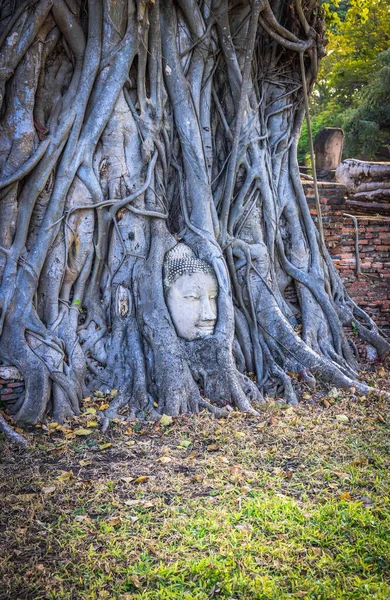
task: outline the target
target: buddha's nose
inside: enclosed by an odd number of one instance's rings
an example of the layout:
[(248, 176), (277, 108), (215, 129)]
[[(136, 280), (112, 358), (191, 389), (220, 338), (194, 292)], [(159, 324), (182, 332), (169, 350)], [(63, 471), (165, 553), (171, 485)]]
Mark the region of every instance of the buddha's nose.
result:
[(213, 306), (208, 296), (207, 296), (202, 299), (201, 306), (201, 320), (206, 321), (214, 321), (216, 317), (216, 314)]

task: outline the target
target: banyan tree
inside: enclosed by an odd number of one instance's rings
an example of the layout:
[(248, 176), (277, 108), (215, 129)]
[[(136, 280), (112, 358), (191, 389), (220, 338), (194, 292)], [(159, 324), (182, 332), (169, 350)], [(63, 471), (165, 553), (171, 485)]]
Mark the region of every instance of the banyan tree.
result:
[(105, 418), (127, 409), (131, 415), (175, 415), (207, 409), (220, 416), (232, 408), (254, 412), (256, 404), (269, 394), (296, 404), (292, 373), (367, 392), (368, 387), (358, 379), (360, 355), (344, 329), (354, 321), (361, 336), (384, 356), (390, 348), (371, 319), (349, 297), (325, 247), (320, 219), (318, 229), (312, 220), (300, 180), (297, 158), (298, 138), (324, 46), (323, 14), (316, 0), (16, 0), (2, 0), (0, 11), (0, 362), (17, 367), (24, 381), (25, 393), (7, 407), (16, 421), (35, 423), (48, 413), (58, 422), (80, 412), (80, 400), (92, 390), (118, 389)]

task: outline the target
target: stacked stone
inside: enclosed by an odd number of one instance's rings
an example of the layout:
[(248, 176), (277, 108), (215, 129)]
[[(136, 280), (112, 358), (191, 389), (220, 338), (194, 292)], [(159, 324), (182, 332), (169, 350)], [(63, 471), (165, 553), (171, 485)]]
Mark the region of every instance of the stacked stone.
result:
[(13, 367), (6, 366), (2, 366), (0, 369), (0, 401), (6, 403), (18, 399), (24, 391), (24, 383), (22, 378), (18, 370)]

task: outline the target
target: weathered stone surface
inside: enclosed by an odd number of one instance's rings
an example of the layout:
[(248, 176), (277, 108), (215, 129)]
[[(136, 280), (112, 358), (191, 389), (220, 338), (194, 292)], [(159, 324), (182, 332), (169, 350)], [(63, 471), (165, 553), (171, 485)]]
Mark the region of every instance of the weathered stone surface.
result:
[(344, 139), (344, 133), (342, 129), (328, 127), (320, 131), (315, 138), (314, 145), (316, 160), (316, 166), (318, 177), (323, 178), (329, 177), (332, 171), (334, 171), (340, 163), (342, 154)]

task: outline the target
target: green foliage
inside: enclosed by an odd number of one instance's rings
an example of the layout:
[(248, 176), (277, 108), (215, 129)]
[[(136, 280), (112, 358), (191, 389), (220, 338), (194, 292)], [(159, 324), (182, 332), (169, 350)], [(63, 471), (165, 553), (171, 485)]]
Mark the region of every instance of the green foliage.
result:
[[(344, 156), (357, 156), (372, 157), (378, 145), (390, 142), (389, 122), (390, 84), (389, 80), (390, 58), (390, 0), (352, 0), (345, 2), (334, 1), (323, 4), (328, 26), (328, 36), (327, 55), (322, 63), (318, 79), (311, 101), (311, 110), (312, 126), (314, 135), (324, 127), (343, 127), (346, 133)], [(303, 160), (308, 150), (307, 132), (304, 127), (299, 148), (299, 161)]]
[(357, 106), (346, 113), (344, 120), (344, 125), (346, 136), (346, 142), (345, 153), (351, 156), (361, 154), (369, 158), (373, 156), (378, 145), (390, 144), (390, 49), (378, 55), (378, 65), (383, 65), (373, 77), (372, 81), (359, 93)]

